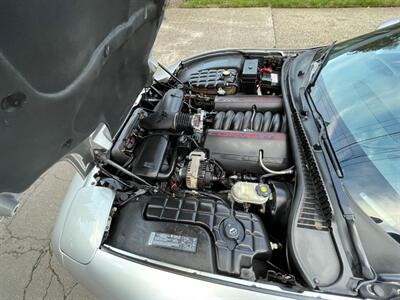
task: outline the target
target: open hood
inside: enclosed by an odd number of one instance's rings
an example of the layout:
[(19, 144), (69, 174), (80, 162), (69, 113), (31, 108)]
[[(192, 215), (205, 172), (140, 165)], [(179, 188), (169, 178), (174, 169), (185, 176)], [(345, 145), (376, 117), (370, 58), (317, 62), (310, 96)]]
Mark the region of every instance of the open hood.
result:
[(100, 123), (105, 123), (114, 134), (124, 119), (134, 100), (152, 76), (148, 64), (148, 58), (162, 20), (164, 8), (164, 0), (123, 0), (111, 1), (107, 0), (69, 1), (56, 0), (32, 1), (17, 1), (7, 0), (0, 3), (0, 158), (0, 192), (22, 192), (39, 176), (54, 163), (71, 151), (93, 132)]

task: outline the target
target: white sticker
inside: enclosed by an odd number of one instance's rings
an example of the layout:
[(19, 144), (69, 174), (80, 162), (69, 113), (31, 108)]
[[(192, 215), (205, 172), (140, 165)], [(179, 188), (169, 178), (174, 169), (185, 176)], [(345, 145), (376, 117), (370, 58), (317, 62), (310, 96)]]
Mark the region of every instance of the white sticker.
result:
[(150, 237), (149, 235), (148, 245), (156, 246), (166, 248), (195, 253), (197, 246), (197, 238), (190, 237), (178, 235), (170, 234), (155, 232), (151, 232)]
[(271, 79), (272, 83), (278, 83), (279, 82), (278, 75), (279, 74), (272, 73), (271, 75)]

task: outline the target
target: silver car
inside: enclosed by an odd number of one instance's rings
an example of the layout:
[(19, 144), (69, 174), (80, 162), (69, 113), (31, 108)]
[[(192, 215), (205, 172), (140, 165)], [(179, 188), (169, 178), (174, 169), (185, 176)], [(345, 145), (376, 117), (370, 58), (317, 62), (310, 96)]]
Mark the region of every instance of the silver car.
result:
[(275, 49), (265, 50), (228, 49), (204, 53), (181, 61), (168, 68), (156, 63), (149, 55), (163, 16), (164, 1), (98, 1), (77, 3), (52, 1), (3, 4), (0, 14), (2, 22), (0, 64), (0, 155), (0, 214), (12, 216), (18, 207), (18, 196), (43, 172), (60, 159), (70, 161), (78, 169), (58, 214), (52, 238), (53, 252), (73, 277), (100, 299), (245, 299), (312, 298), (333, 299), (356, 297), (375, 299), (399, 299), (400, 293), (400, 26), (393, 20), (375, 32), (347, 41), (310, 49), (294, 50)]

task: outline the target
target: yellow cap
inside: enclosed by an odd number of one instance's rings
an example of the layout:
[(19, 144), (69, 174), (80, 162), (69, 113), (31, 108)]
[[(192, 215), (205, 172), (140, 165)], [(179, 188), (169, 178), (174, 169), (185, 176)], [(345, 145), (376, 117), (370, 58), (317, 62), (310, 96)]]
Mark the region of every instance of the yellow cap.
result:
[(264, 193), (268, 191), (268, 188), (266, 186), (262, 186), (260, 189), (262, 193), (263, 192)]
[(230, 75), (230, 71), (228, 70), (224, 70), (223, 73), (224, 76), (229, 76)]

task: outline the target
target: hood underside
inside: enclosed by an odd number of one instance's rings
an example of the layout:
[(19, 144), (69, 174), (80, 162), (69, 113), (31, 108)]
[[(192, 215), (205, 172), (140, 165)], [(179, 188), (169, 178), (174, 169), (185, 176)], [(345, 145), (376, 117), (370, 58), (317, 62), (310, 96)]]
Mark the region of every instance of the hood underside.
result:
[(1, 166), (0, 171), (0, 192), (22, 192), (42, 173), (61, 158), (71, 151), (93, 132), (100, 123), (105, 123), (113, 133), (118, 129), (130, 108), (133, 101), (152, 76), (147, 61), (163, 17), (164, 1), (135, 1), (121, 0), (112, 2), (105, 0), (75, 1), (48, 0), (37, 2), (18, 2), (7, 0), (0, 4), (0, 145)]

